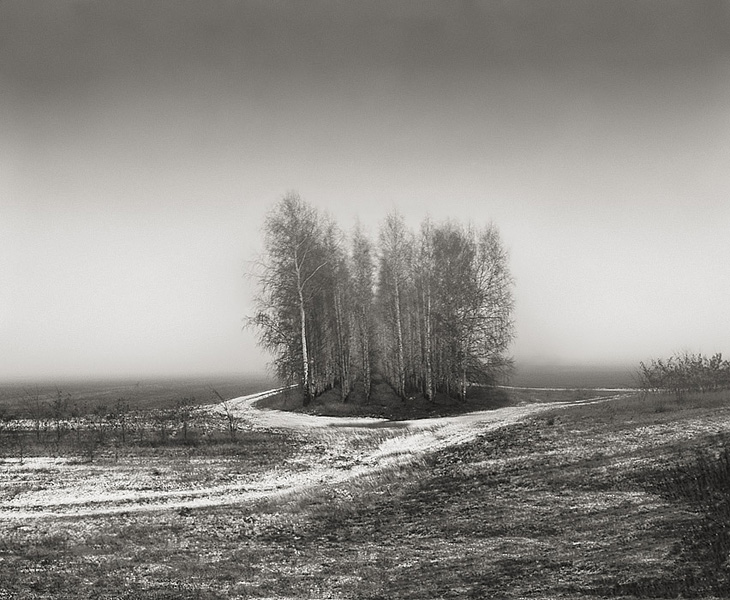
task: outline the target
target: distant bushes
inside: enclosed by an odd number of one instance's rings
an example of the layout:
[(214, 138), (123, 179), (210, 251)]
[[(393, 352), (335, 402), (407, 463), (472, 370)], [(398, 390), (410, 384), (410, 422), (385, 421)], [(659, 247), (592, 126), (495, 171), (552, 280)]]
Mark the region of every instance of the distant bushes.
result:
[(675, 355), (667, 359), (653, 359), (648, 363), (640, 362), (639, 381), (642, 388), (649, 391), (668, 391), (680, 396), (685, 393), (696, 392), (706, 392), (730, 389), (730, 361), (723, 360), (722, 355), (718, 353), (710, 357), (699, 354), (684, 353)]
[(14, 415), (0, 407), (0, 458), (23, 458), (36, 455), (75, 456), (91, 463), (100, 454), (116, 456), (126, 448), (174, 446), (205, 446), (236, 441), (236, 434), (241, 424), (238, 417), (224, 400), (222, 411), (210, 410), (197, 404), (195, 398), (184, 398), (177, 401), (174, 407), (132, 411), (126, 399), (120, 399), (111, 407), (98, 407), (95, 411), (81, 414), (75, 412), (69, 395), (59, 393), (51, 403), (40, 403), (29, 416)]

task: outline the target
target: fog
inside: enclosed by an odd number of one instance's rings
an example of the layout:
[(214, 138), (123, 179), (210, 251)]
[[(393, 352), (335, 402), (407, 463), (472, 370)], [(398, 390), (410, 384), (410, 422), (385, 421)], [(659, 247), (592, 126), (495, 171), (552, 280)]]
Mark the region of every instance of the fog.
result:
[(517, 336), (511, 351), (518, 362), (572, 365), (626, 365), (676, 351), (729, 352), (730, 234), (730, 12), (725, 2), (585, 2), (339, 3), (59, 1), (43, 2), (5, 1), (0, 11), (0, 378), (168, 374), (259, 373), (267, 362), (242, 320), (251, 312), (252, 282), (243, 275), (261, 250), (260, 230), (267, 210), (288, 190), (294, 190), (349, 229), (358, 217), (373, 236), (387, 212), (396, 208), (415, 226), (424, 216), (496, 224), (509, 251), (515, 286)]

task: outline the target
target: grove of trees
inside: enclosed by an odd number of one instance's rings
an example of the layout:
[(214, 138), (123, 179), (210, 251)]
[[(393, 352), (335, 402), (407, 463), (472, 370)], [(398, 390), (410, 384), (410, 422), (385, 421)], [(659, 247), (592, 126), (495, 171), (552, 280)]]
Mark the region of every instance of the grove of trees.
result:
[(259, 284), (255, 312), (248, 320), (257, 330), (260, 344), (274, 356), (273, 365), (280, 380), (301, 386), (305, 404), (327, 390), (338, 389), (343, 402), (357, 384), (369, 399), (375, 374), (384, 379), (401, 398), (420, 393), (431, 400), (437, 392), (464, 399), (471, 383), (489, 384), (511, 364), (506, 352), (513, 337), (512, 286), (507, 254), (493, 224), (479, 229), (450, 221), (435, 223), (425, 219), (418, 231), (411, 231), (397, 212), (386, 215), (375, 244), (357, 225), (348, 237), (329, 218), (294, 193), (288, 193), (271, 209), (264, 224), (265, 250), (256, 275)]

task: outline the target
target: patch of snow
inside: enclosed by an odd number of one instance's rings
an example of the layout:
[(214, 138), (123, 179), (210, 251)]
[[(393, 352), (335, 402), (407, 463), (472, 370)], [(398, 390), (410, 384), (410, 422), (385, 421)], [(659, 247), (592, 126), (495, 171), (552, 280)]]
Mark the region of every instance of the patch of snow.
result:
[[(189, 466), (196, 473), (210, 471), (211, 475), (219, 475), (218, 482), (192, 480), (162, 467), (131, 465), (97, 466), (71, 463), (67, 460), (43, 457), (0, 462), (0, 499), (3, 489), (14, 489), (11, 497), (5, 498), (0, 506), (0, 519), (24, 520), (43, 518), (71, 517), (236, 505), (263, 499), (287, 497), (321, 485), (331, 485), (374, 474), (386, 468), (416, 460), (427, 452), (470, 441), (486, 431), (510, 425), (539, 412), (565, 405), (538, 403), (454, 416), (399, 422), (397, 428), (367, 427), (387, 420), (362, 417), (324, 417), (273, 410), (263, 410), (253, 406), (257, 401), (280, 392), (281, 388), (230, 400), (205, 408), (209, 413), (224, 417), (229, 413), (255, 429), (292, 431), (304, 442), (298, 456), (264, 473), (231, 475), (226, 463), (212, 459)], [(222, 475), (226, 476), (225, 483), (219, 481)]]

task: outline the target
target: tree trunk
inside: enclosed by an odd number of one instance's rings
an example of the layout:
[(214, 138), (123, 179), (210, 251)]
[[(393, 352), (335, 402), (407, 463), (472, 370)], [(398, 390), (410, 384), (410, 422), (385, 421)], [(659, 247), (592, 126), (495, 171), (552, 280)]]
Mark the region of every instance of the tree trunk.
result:
[(299, 302), (301, 329), (302, 365), (302, 380), (304, 396), (304, 405), (308, 405), (313, 397), (312, 380), (309, 365), (309, 359), (307, 347), (306, 320), (305, 306), (301, 281), (300, 267), (296, 261), (296, 254), (295, 256), (295, 262), (297, 278), (297, 286)]
[(466, 368), (465, 365), (462, 365), (461, 373), (460, 390), (460, 399), (464, 402), (466, 402), (467, 390), (468, 383), (467, 380)]
[(345, 335), (342, 300), (338, 284), (335, 284), (334, 296), (336, 324), (336, 329), (339, 373), (340, 377), (341, 399), (345, 403), (348, 394), (350, 385), (349, 378), (349, 360)]
[(396, 328), (397, 344), (397, 367), (398, 371), (397, 376), (398, 393), (401, 398), (405, 398), (405, 389), (404, 358), (404, 353), (401, 314), (399, 286), (397, 276), (395, 279), (394, 297), (395, 303)]
[(424, 320), (425, 330), (424, 337), (425, 371), (425, 396), (429, 401), (433, 400), (433, 374), (431, 352), (431, 301), (430, 286), (424, 288), (424, 294), (425, 298), (424, 305)]
[(367, 313), (366, 309), (361, 305), (358, 310), (356, 318), (357, 324), (357, 329), (359, 337), (361, 358), (361, 365), (364, 389), (366, 397), (369, 401), (371, 393), (371, 375), (369, 335)]

